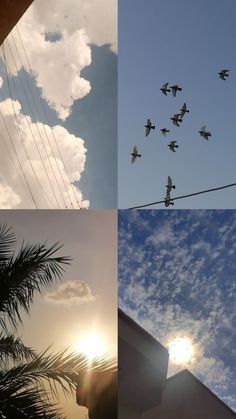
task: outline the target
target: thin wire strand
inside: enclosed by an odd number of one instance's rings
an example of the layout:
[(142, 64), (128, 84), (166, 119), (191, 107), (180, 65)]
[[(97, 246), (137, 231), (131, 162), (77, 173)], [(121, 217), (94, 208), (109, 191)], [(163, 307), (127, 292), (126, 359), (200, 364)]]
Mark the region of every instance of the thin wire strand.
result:
[[(75, 189), (76, 189), (71, 180), (64, 160), (60, 150), (59, 146), (57, 142), (53, 131), (51, 125), (46, 109), (45, 105), (40, 95), (39, 94), (40, 101), (43, 111), (44, 115), (49, 126), (52, 134), (53, 139), (59, 154), (61, 160), (64, 166), (64, 169), (68, 179), (70, 185), (76, 202), (79, 208), (79, 204)], [(18, 25), (16, 25), (16, 29), (21, 42), (22, 47), (25, 55), (26, 57), (27, 63), (29, 67), (30, 72), (33, 78), (34, 78), (34, 76), (28, 57), (18, 28)]]
[[(65, 189), (70, 203), (73, 208), (73, 204), (70, 197), (67, 186), (65, 183), (60, 167), (58, 164), (55, 154), (51, 145), (47, 131), (44, 125), (45, 124), (42, 124), (43, 130), (49, 146), (53, 155), (58, 170), (63, 184), (64, 184)], [(35, 105), (36, 111), (40, 114), (41, 114), (40, 110), (32, 90), (31, 84), (29, 82), (28, 78), (24, 75), (28, 87), (31, 94), (32, 99)], [(15, 48), (21, 63), (21, 65), (24, 69), (24, 65), (21, 58), (19, 50), (12, 32), (11, 34)], [(49, 161), (54, 177), (59, 189), (60, 189), (60, 187), (53, 168), (50, 159), (49, 160)], [(44, 148), (48, 158), (48, 154), (43, 140), (42, 140)], [(38, 123), (34, 115), (35, 122), (38, 128)], [(41, 134), (40, 132), (40, 137), (42, 138)], [(65, 201), (64, 201), (65, 205), (66, 205)], [(63, 196), (63, 201), (64, 199), (64, 197)]]
[[(61, 191), (51, 164), (51, 161), (47, 153), (47, 151), (40, 131), (35, 116), (33, 109), (30, 104), (29, 101), (24, 85), (20, 77), (19, 76), (19, 80), (21, 85), (28, 105), (31, 110), (32, 115), (35, 121), (36, 126), (39, 136), (40, 137), (46, 154), (50, 164), (52, 170), (63, 201), (64, 201), (64, 205), (66, 206), (66, 201), (65, 203), (64, 197)], [(53, 187), (50, 176), (47, 171), (45, 163), (43, 157), (41, 153), (36, 139), (31, 126), (29, 122), (28, 118), (26, 118), (27, 122), (27, 124), (31, 133), (34, 143), (36, 147), (47, 178), (53, 194), (56, 202), (60, 209), (60, 205), (56, 194)], [(17, 64), (16, 63), (12, 50), (8, 41), (9, 40), (6, 40), (11, 56), (17, 72), (18, 72)]]
[[(43, 192), (45, 193), (45, 195), (52, 204), (54, 208), (54, 204), (51, 200), (46, 191), (39, 180), (36, 172), (30, 160), (28, 152), (25, 146), (21, 132), (18, 125), (17, 117), (13, 99), (12, 100), (12, 95), (10, 85), (8, 74), (7, 64), (6, 59), (5, 53), (4, 44), (2, 44), (2, 49), (6, 66), (5, 65), (6, 71), (7, 81), (11, 103), (13, 110), (16, 122), (16, 127), (18, 131), (19, 136), (22, 144), (28, 161), (35, 178)], [(15, 82), (14, 85), (15, 87)]]
[[(210, 189), (197, 192), (173, 198), (170, 199), (170, 202), (180, 199), (187, 198), (193, 196), (211, 192), (236, 186), (236, 183), (232, 183), (232, 184), (225, 185), (223, 186)], [(158, 201), (150, 203), (137, 206), (129, 208), (127, 209), (137, 209), (146, 207), (154, 205), (161, 204), (166, 202), (166, 200), (161, 200), (163, 201)]]
[[(4, 124), (9, 137), (15, 154), (20, 168), (22, 172), (22, 174), (25, 180), (27, 187), (29, 190), (30, 196), (36, 209), (38, 209), (34, 196), (28, 181), (22, 165), (20, 161), (16, 150), (9, 131), (5, 120), (3, 117), (2, 113), (0, 111), (0, 114)], [(12, 157), (6, 141), (5, 140), (3, 135), (1, 133), (0, 135), (2, 140), (9, 154), (11, 159), (13, 162), (14, 165), (15, 163), (13, 157)]]

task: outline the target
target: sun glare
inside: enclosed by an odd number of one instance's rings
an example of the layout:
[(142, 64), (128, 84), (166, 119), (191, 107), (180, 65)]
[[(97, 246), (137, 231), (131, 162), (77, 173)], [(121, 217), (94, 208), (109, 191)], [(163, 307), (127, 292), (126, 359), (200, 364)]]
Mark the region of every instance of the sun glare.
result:
[(194, 352), (193, 344), (189, 338), (185, 336), (180, 336), (182, 337), (176, 337), (172, 340), (169, 342), (168, 347), (169, 351), (170, 359), (171, 362), (178, 365), (182, 364), (186, 364), (190, 362), (193, 358)]
[(108, 348), (106, 343), (103, 337), (96, 332), (92, 331), (84, 336), (76, 342), (74, 346), (77, 353), (78, 352), (84, 354), (87, 358), (91, 360), (103, 356), (107, 353), (108, 353)]

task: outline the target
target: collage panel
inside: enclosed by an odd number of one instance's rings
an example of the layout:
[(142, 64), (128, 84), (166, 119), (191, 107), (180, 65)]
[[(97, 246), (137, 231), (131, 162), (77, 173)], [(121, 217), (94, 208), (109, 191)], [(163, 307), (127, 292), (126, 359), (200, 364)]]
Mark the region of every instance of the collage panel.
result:
[(236, 146), (234, 132), (236, 85), (236, 61), (234, 50), (236, 35), (235, 17), (236, 9), (235, 1), (228, 0), (224, 3), (215, 0), (214, 7), (211, 1), (167, 0), (119, 0), (119, 23), (118, 27), (119, 45), (118, 158), (118, 205), (120, 209), (140, 208), (150, 206), (154, 208), (199, 209), (236, 208), (235, 181), (235, 160)]
[(0, 211), (0, 320), (1, 324), (0, 343), (0, 416), (7, 419), (24, 418), (43, 418), (100, 419), (117, 417), (117, 242), (117, 211), (108, 210), (70, 211), (6, 211)]
[(94, 208), (109, 209), (117, 208), (117, 0), (111, 0), (20, 0), (2, 0), (0, 8), (0, 195), (0, 208), (7, 209), (83, 209)]
[(118, 352), (119, 366), (119, 384), (118, 391), (119, 419), (197, 419), (201, 418), (216, 419), (235, 419), (236, 399), (235, 309), (236, 295), (236, 210), (230, 210), (130, 210), (119, 210), (118, 266), (119, 286)]

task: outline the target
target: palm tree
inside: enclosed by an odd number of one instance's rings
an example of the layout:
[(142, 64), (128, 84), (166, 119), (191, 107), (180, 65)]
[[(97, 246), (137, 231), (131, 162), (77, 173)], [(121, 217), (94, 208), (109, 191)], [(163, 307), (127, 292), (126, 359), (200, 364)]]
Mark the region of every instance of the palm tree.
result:
[[(70, 353), (66, 349), (56, 354), (49, 353), (49, 349), (37, 355), (31, 348), (25, 346), (21, 339), (12, 333), (22, 321), (22, 311), (29, 313), (35, 294), (51, 284), (56, 280), (62, 278), (64, 267), (72, 261), (69, 257), (54, 255), (61, 249), (61, 245), (57, 243), (50, 247), (45, 244), (31, 245), (23, 242), (18, 252), (14, 252), (15, 236), (11, 229), (4, 224), (0, 226), (0, 329), (0, 365), (0, 418), (12, 419), (17, 418), (43, 418), (62, 419), (62, 414), (56, 404), (52, 402), (52, 397), (58, 396), (58, 384), (65, 393), (73, 392), (86, 374), (88, 370), (88, 362), (84, 356)], [(102, 371), (107, 368), (113, 370), (113, 362), (101, 359), (89, 366), (96, 371)]]

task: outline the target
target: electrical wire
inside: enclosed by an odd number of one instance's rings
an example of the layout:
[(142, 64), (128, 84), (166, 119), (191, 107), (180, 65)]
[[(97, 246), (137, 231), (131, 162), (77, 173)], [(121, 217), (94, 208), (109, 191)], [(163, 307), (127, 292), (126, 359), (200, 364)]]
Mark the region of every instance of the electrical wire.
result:
[[(74, 208), (73, 204), (70, 197), (67, 186), (65, 183), (60, 167), (58, 163), (52, 147), (50, 143), (49, 137), (46, 129), (43, 123), (42, 125), (43, 129), (46, 139), (47, 137), (47, 142), (50, 149), (52, 153), (63, 184), (64, 184), (65, 190), (66, 192), (71, 206)], [(38, 106), (37, 102), (33, 93), (31, 85), (28, 79), (25, 75), (25, 79), (29, 90), (33, 101), (35, 105), (36, 110), (39, 114), (41, 113)], [(57, 178), (55, 174), (55, 172), (52, 166), (51, 160), (49, 159), (47, 151), (43, 140), (40, 131), (39, 133), (40, 137), (42, 140), (43, 146), (49, 160), (49, 161), (53, 175), (59, 189), (60, 189)], [(11, 34), (14, 45), (22, 67), (24, 68), (24, 65), (21, 58), (19, 50), (12, 32)], [(38, 128), (38, 123), (33, 113), (32, 113), (35, 120), (35, 122)], [(24, 87), (23, 87), (25, 95), (26, 95), (26, 93)], [(65, 201), (64, 202), (64, 203), (67, 209), (67, 207)], [(64, 197), (62, 195), (63, 199), (64, 201)], [(39, 127), (38, 130), (39, 132)]]
[[(173, 198), (170, 199), (170, 202), (180, 199), (191, 197), (193, 196), (211, 192), (228, 188), (235, 186), (236, 186), (236, 183), (232, 183), (232, 184), (225, 185), (223, 186), (205, 190), (177, 197)], [(166, 202), (166, 200), (161, 200), (163, 201), (158, 201), (133, 207), (127, 209), (129, 209), (129, 210), (133, 209), (137, 209), (146, 207), (154, 205), (161, 204)]]
[[(64, 169), (70, 185), (76, 202), (79, 208), (79, 204), (77, 196), (75, 191), (75, 187), (70, 179), (70, 177), (64, 160), (58, 144), (57, 142), (53, 131), (51, 125), (46, 109), (45, 105), (40, 95), (39, 94), (40, 101), (46, 120), (51, 131), (52, 136), (61, 160), (64, 166)], [(29, 68), (31, 74), (33, 78), (35, 77), (32, 70), (26, 50), (24, 46), (23, 41), (18, 28), (18, 25), (15, 26), (23, 49)], [(63, 181), (64, 183), (64, 178)]]
[(1, 47), (3, 52), (3, 53), (6, 66), (5, 65), (6, 71), (6, 73), (7, 81), (11, 103), (16, 121), (16, 124), (18, 131), (19, 136), (22, 144), (28, 161), (32, 171), (34, 175), (37, 182), (47, 198), (52, 204), (54, 208), (54, 204), (51, 200), (46, 191), (39, 180), (39, 179), (30, 159), (29, 155), (24, 143), (21, 132), (18, 125), (17, 116), (15, 108), (13, 98), (12, 100), (12, 95), (10, 85), (8, 74), (7, 64), (6, 59), (4, 45), (3, 43)]
[[(38, 126), (33, 109), (30, 104), (28, 98), (24, 85), (20, 77), (19, 76), (19, 80), (21, 85), (28, 105), (31, 110), (32, 115), (36, 122), (35, 122), (38, 133), (41, 140), (48, 160), (57, 185), (60, 193), (64, 202), (65, 207), (66, 205), (66, 201), (65, 203), (64, 197), (61, 191), (53, 169), (52, 164), (47, 152), (41, 133)], [(55, 199), (58, 206), (60, 209), (60, 205), (56, 194), (53, 187), (50, 176), (47, 171), (45, 163), (43, 157), (41, 153), (36, 139), (31, 126), (27, 117), (26, 118), (27, 124), (31, 133), (34, 142), (36, 147), (43, 167), (50, 186)], [(17, 72), (18, 72), (18, 70), (14, 56), (8, 40), (6, 40), (11, 56)]]

